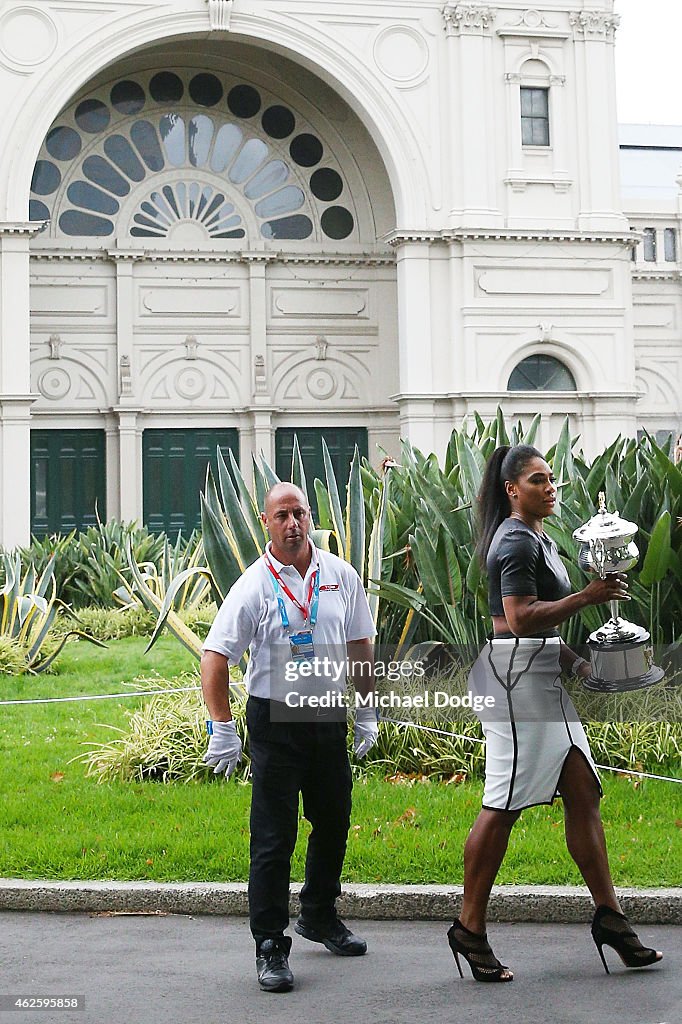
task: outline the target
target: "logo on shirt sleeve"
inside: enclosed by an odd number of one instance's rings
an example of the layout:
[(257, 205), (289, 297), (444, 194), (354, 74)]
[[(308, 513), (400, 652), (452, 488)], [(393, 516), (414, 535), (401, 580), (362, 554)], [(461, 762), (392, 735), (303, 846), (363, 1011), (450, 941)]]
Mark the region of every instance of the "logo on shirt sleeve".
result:
[(340, 589), (340, 585), (337, 583), (332, 584), (322, 585), (319, 588), (320, 591), (337, 591)]

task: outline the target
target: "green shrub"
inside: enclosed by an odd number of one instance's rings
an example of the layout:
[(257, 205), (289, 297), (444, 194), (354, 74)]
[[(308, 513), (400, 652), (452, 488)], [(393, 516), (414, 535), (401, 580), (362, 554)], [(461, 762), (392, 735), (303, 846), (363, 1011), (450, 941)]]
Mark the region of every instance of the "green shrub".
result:
[(0, 634), (0, 675), (7, 675), (11, 676), (24, 674), (26, 670), (28, 654), (28, 649), (26, 644), (17, 639), (6, 635)]
[(56, 632), (65, 607), (56, 597), (56, 586), (51, 559), (39, 575), (31, 564), (24, 572), (19, 552), (0, 554), (0, 562), (3, 568), (3, 584), (0, 590), (0, 636), (7, 641), (8, 665), (16, 665), (16, 654), (24, 653), (23, 672), (33, 674), (47, 671), (70, 638), (77, 635), (99, 646), (104, 646), (93, 637), (76, 628), (63, 629), (58, 636)]
[(110, 609), (93, 606), (86, 608), (81, 608), (62, 623), (62, 630), (76, 625), (101, 641), (108, 641), (131, 636), (149, 636), (154, 629), (154, 617), (139, 606), (134, 606), (130, 608)]
[(217, 613), (217, 608), (215, 602), (207, 602), (195, 607), (182, 610), (178, 613), (181, 620), (201, 639), (205, 639)]
[[(196, 674), (189, 673), (170, 681), (159, 678), (147, 681), (156, 689), (193, 685), (198, 688), (185, 692), (156, 695), (135, 711), (129, 712), (130, 724), (127, 730), (114, 729), (120, 737), (94, 747), (81, 757), (87, 765), (87, 774), (102, 782), (117, 778), (128, 781), (195, 782), (211, 778), (214, 770), (201, 762), (207, 748), (206, 720), (209, 716), (202, 699)], [(244, 697), (233, 692), (231, 700), (232, 711), (243, 742), (245, 738)], [(235, 777), (244, 779), (248, 775), (249, 757), (246, 749), (241, 764), (236, 770)]]
[[(156, 679), (147, 681), (153, 689), (198, 685), (196, 690), (154, 696), (138, 710), (129, 713), (129, 725), (114, 739), (97, 745), (84, 756), (89, 774), (104, 782), (111, 779), (193, 782), (209, 780), (213, 772), (201, 763), (207, 746), (205, 723), (208, 714), (201, 697), (196, 674), (191, 673), (173, 680)], [(378, 742), (363, 761), (353, 763), (354, 775), (412, 776), (445, 779), (465, 777), (483, 778), (485, 756), (481, 727), (473, 712), (454, 708), (445, 710), (419, 711), (387, 710), (380, 727)], [(587, 721), (586, 730), (596, 762), (610, 767), (653, 772), (680, 771), (682, 764), (682, 723), (659, 720), (641, 721)], [(245, 750), (236, 777), (243, 781), (248, 778), (249, 748), (244, 716), (245, 696), (233, 688), (231, 704)], [(657, 703), (659, 713), (663, 713), (665, 695), (642, 692), (629, 694), (628, 713), (637, 715), (652, 714)], [(463, 692), (467, 674), (462, 670), (454, 680), (430, 682), (429, 687), (447, 689), (451, 693)], [(680, 694), (671, 693), (668, 707), (671, 715), (682, 699)], [(352, 723), (348, 735), (349, 750), (353, 741)], [(413, 692), (415, 687), (408, 683), (401, 692)], [(595, 696), (585, 693), (585, 702), (588, 706)], [(638, 709), (638, 698), (644, 705)]]

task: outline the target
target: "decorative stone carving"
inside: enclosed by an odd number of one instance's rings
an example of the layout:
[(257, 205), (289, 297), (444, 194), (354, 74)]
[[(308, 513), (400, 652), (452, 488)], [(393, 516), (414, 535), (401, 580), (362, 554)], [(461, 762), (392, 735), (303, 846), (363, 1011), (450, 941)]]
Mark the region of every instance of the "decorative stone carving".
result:
[(16, 71), (26, 74), (45, 61), (52, 55), (58, 43), (59, 36), (57, 28), (49, 13), (39, 9), (34, 5), (20, 5), (6, 11), (0, 16), (0, 56)]
[(119, 367), (119, 390), (120, 396), (129, 396), (133, 394), (132, 384), (131, 361), (130, 356), (125, 354), (120, 356)]
[(325, 361), (327, 357), (328, 341), (324, 336), (320, 335), (315, 340), (316, 355), (315, 357), (317, 361)]
[(541, 322), (539, 325), (539, 339), (542, 344), (548, 344), (552, 342), (553, 326), (552, 322)]
[(528, 9), (520, 14), (518, 20), (509, 24), (508, 28), (525, 28), (531, 30), (532, 33), (537, 34), (538, 30), (545, 29), (553, 30), (557, 28), (556, 24), (548, 23), (546, 14), (535, 9)]
[(237, 348), (229, 349), (220, 344), (214, 344), (208, 339), (204, 339), (196, 360), (189, 364), (181, 351), (175, 350), (175, 355), (171, 359), (167, 344), (140, 345), (136, 351), (135, 395), (141, 404), (153, 406), (157, 402), (162, 406), (172, 405), (175, 409), (182, 408), (187, 402), (207, 410), (214, 401), (227, 402), (232, 406), (239, 404), (242, 350)]
[(616, 30), (620, 23), (620, 15), (601, 12), (594, 12), (583, 11), (579, 12), (572, 12), (569, 16), (569, 22), (572, 27), (576, 39), (602, 39), (613, 42)]
[(308, 392), (313, 398), (323, 400), (331, 398), (338, 389), (338, 381), (332, 372), (326, 369), (316, 369), (307, 375), (306, 386)]
[(52, 368), (43, 372), (40, 376), (37, 383), (38, 389), (45, 399), (54, 401), (64, 399), (68, 394), (71, 389), (71, 376), (62, 368)]
[(49, 360), (59, 360), (60, 356), (60, 350), (63, 343), (62, 340), (58, 334), (51, 334), (48, 340), (48, 344), (50, 348)]
[(184, 344), (186, 352), (185, 358), (188, 360), (197, 360), (197, 352), (198, 342), (196, 336), (190, 335), (186, 337)]
[(353, 345), (348, 349), (335, 345), (331, 357), (322, 365), (316, 361), (312, 367), (309, 349), (275, 348), (272, 353), (271, 372), (271, 391), (273, 404), (314, 408), (316, 402), (323, 401), (339, 407), (358, 402), (366, 403), (372, 391), (372, 376), (376, 377), (377, 367), (366, 348)]
[(230, 22), (234, 4), (234, 0), (208, 0), (208, 8), (210, 29), (213, 31), (230, 31)]
[(545, 13), (534, 9), (528, 9), (522, 14), (519, 24), (523, 24), (529, 28), (536, 28), (543, 27), (552, 28), (557, 27), (548, 22)]
[(254, 358), (254, 382), (255, 392), (261, 394), (267, 392), (267, 378), (265, 362), (265, 356), (262, 354), (256, 354)]
[(496, 16), (496, 9), (486, 4), (474, 2), (457, 2), (448, 4), (443, 8), (442, 12), (445, 23), (446, 31), (448, 35), (460, 34), (466, 32), (477, 34), (482, 34), (489, 31)]
[(201, 397), (206, 389), (207, 384), (205, 374), (198, 368), (193, 367), (191, 368), (183, 368), (176, 375), (174, 381), (175, 392), (182, 398), (188, 401), (193, 401)]
[(429, 51), (428, 46), (422, 35), (411, 26), (392, 26), (383, 30), (376, 39), (373, 50), (375, 62), (379, 70), (387, 77), (399, 83), (413, 82), (423, 74), (429, 64)]

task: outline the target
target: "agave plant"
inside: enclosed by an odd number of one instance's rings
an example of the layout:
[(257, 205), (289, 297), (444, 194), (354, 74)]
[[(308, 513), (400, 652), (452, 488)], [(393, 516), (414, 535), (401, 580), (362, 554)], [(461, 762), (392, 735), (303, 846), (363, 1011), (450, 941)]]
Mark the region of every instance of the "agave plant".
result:
[(56, 618), (64, 606), (57, 597), (54, 573), (54, 562), (50, 561), (39, 576), (31, 565), (22, 576), (21, 554), (17, 552), (13, 555), (4, 553), (2, 557), (4, 584), (0, 592), (0, 635), (8, 646), (23, 654), (23, 671), (30, 673), (42, 672), (50, 667), (70, 637), (75, 636), (81, 637), (101, 647), (107, 646), (80, 630), (69, 630), (55, 643), (49, 635)]
[(52, 560), (58, 597), (73, 608), (91, 607), (110, 608), (116, 605), (113, 594), (120, 584), (120, 574), (127, 570), (127, 548), (131, 545), (137, 562), (160, 563), (166, 539), (164, 534), (155, 535), (133, 522), (123, 522), (113, 519), (104, 523), (98, 520), (97, 524), (79, 533), (73, 531), (66, 536), (54, 535), (40, 539), (34, 538), (29, 548), (20, 549), (23, 565), (34, 565), (37, 572), (42, 572)]
[[(200, 643), (173, 614), (173, 598), (200, 575), (209, 582), (214, 599), (219, 605), (244, 570), (263, 553), (269, 536), (260, 515), (267, 491), (280, 480), (265, 460), (253, 461), (253, 489), (249, 490), (233, 454), (228, 452), (229, 464), (218, 450), (216, 477), (209, 466), (205, 491), (201, 494), (202, 538), (206, 566), (192, 565), (176, 575), (167, 588), (163, 599), (156, 593), (143, 566), (130, 563), (135, 589), (147, 607), (155, 607), (159, 615), (150, 646), (166, 625), (195, 655), (200, 653)], [(315, 479), (314, 486), (318, 507), (318, 523), (312, 525), (311, 537), (317, 546), (337, 554), (355, 567), (369, 591), (368, 596), (375, 622), (379, 621), (379, 594), (369, 585), (384, 572), (385, 537), (390, 514), (389, 495), (390, 464), (380, 476), (365, 463), (363, 467), (357, 447), (351, 465), (344, 510), (328, 449), (323, 440), (325, 482)], [(308, 495), (308, 486), (298, 442), (295, 437), (290, 480)]]
[[(376, 587), (386, 602), (413, 610), (427, 630), (452, 644), (479, 646), (489, 626), (485, 581), (475, 558), (472, 509), (487, 458), (498, 444), (534, 443), (540, 419), (538, 414), (526, 430), (520, 422), (508, 431), (500, 408), (494, 420), (486, 424), (476, 414), (471, 432), (465, 426), (452, 432), (442, 470), (433, 454), (427, 457), (407, 443), (403, 444), (401, 465), (392, 472), (389, 534), (394, 520), (410, 523), (407, 532), (394, 531), (388, 549), (410, 558), (413, 570), (382, 577)], [(584, 587), (586, 580), (576, 564), (576, 546), (571, 533), (594, 514), (599, 491), (605, 491), (608, 507), (639, 524), (638, 543), (642, 556), (638, 570), (630, 574), (631, 603), (627, 614), (646, 625), (658, 645), (677, 642), (682, 611), (682, 468), (672, 462), (669, 449), (661, 448), (647, 435), (640, 442), (618, 438), (590, 464), (576, 447), (578, 439), (571, 436), (567, 417), (556, 442), (546, 454), (561, 488), (561, 501), (555, 517), (545, 520), (545, 528), (557, 544), (575, 589)], [(599, 624), (604, 614), (597, 608), (587, 608), (563, 627), (566, 641), (577, 644)]]
[[(387, 458), (379, 471), (355, 453), (343, 502), (328, 451), (323, 443), (325, 479), (312, 482), (318, 511), (312, 534), (316, 544), (347, 559), (357, 569), (366, 587), (381, 643), (396, 645), (403, 653), (410, 644), (435, 640), (470, 649), (479, 648), (489, 629), (486, 582), (476, 559), (472, 509), (488, 456), (498, 444), (534, 443), (540, 422), (539, 414), (526, 429), (520, 422), (508, 428), (500, 409), (487, 425), (479, 416), (452, 432), (442, 468), (434, 455), (427, 456), (404, 441), (399, 464)], [(648, 435), (641, 441), (618, 439), (590, 463), (578, 449), (566, 418), (557, 441), (546, 454), (561, 488), (558, 514), (545, 522), (547, 532), (555, 539), (574, 587), (580, 589), (587, 582), (576, 564), (573, 530), (593, 515), (599, 491), (605, 490), (608, 507), (639, 523), (640, 570), (630, 574), (631, 617), (647, 625), (656, 643), (670, 644), (678, 640), (682, 610), (682, 469)], [(227, 463), (218, 452), (216, 476), (209, 472), (201, 503), (205, 568), (196, 563), (174, 579), (163, 600), (155, 599), (159, 617), (155, 637), (173, 610), (167, 593), (176, 595), (204, 571), (218, 605), (245, 568), (262, 554), (268, 536), (259, 515), (267, 490), (279, 479), (265, 460), (253, 463), (253, 490), (249, 489), (231, 452)], [(587, 608), (563, 627), (566, 641), (577, 644), (604, 618), (601, 609)], [(299, 448), (295, 441), (290, 479), (308, 493), (308, 484)]]
[[(187, 569), (202, 566), (205, 559), (201, 539), (195, 531), (186, 544), (179, 535), (174, 547), (170, 545), (168, 538), (162, 535), (163, 546), (158, 561), (138, 561), (131, 544), (128, 548), (129, 554), (139, 569), (143, 579), (149, 589), (162, 601), (176, 578)], [(194, 578), (188, 578), (183, 586), (175, 590), (172, 604), (173, 610), (178, 612), (194, 610), (205, 600), (209, 592), (209, 580), (204, 576), (195, 574)], [(122, 584), (113, 591), (113, 598), (123, 608), (138, 606), (143, 603), (137, 595), (137, 585), (135, 581), (130, 581), (123, 573), (118, 572)]]

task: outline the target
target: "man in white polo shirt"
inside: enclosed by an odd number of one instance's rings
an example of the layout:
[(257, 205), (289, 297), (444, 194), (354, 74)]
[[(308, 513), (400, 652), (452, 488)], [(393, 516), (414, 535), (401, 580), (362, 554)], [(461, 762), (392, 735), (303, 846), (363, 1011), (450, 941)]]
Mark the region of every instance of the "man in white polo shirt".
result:
[[(230, 712), (228, 665), (237, 664), (248, 647), (250, 654), (245, 683), (249, 695), (246, 712), (251, 758), (252, 786), (249, 894), (250, 924), (256, 944), (256, 965), (259, 984), (265, 991), (287, 991), (294, 986), (288, 960), (292, 939), (283, 933), (287, 927), (290, 863), (297, 835), (299, 791), (303, 797), (304, 814), (312, 825), (296, 932), (341, 956), (364, 955), (367, 944), (348, 930), (335, 911), (350, 821), (352, 776), (347, 754), (345, 710), (335, 712), (317, 702), (320, 692), (333, 697), (345, 688), (345, 677), (334, 668), (331, 679), (309, 670), (331, 653), (331, 660), (338, 663), (338, 651), (344, 652), (344, 666), (362, 663), (363, 673), (353, 675), (356, 691), (364, 697), (373, 692), (373, 639), (375, 629), (362, 583), (355, 569), (340, 558), (316, 548), (309, 539), (310, 511), (304, 492), (289, 483), (279, 483), (266, 494), (262, 518), (271, 537), (264, 556), (248, 567), (226, 596), (205, 642), (201, 665), (202, 688), (211, 719), (208, 725), (210, 740), (205, 760), (228, 777), (241, 757), (241, 744)], [(362, 758), (379, 735), (375, 708), (361, 706), (355, 712), (355, 754)], [(283, 665), (300, 674), (301, 685), (284, 682)], [(300, 712), (301, 690), (313, 706), (306, 715)]]

